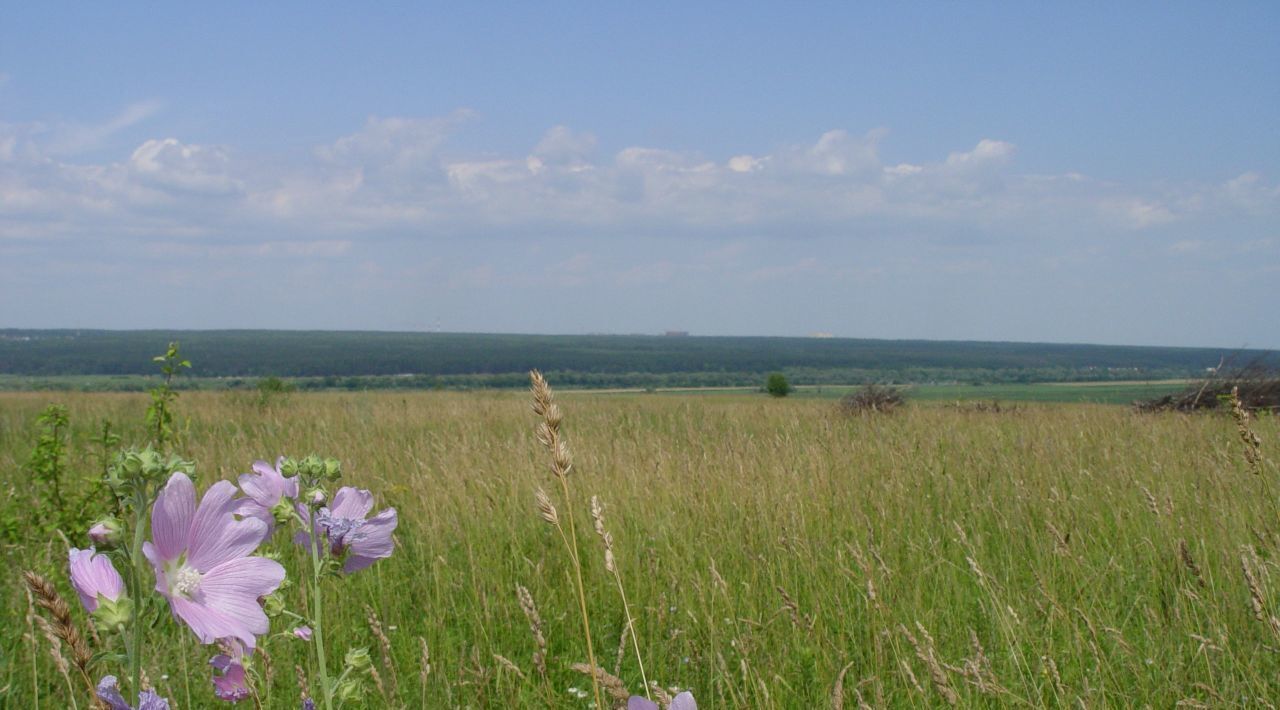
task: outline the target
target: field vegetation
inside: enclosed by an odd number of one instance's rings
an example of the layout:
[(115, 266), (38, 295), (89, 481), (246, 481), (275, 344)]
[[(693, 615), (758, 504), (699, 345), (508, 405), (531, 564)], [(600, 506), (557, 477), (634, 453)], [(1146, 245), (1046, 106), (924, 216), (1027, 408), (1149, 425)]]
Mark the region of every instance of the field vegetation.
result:
[[(572, 666), (589, 661), (579, 608), (588, 611), (593, 656), (632, 692), (643, 692), (642, 675), (666, 687), (691, 688), (703, 708), (763, 708), (980, 706), (1189, 707), (1263, 706), (1280, 696), (1280, 508), (1276, 496), (1280, 426), (1274, 416), (1251, 420), (1251, 440), (1229, 415), (1142, 414), (1117, 406), (1029, 404), (997, 411), (914, 403), (884, 414), (843, 415), (830, 398), (560, 394), (561, 432), (573, 452), (566, 499), (560, 498), (526, 393), (393, 392), (260, 394), (187, 391), (172, 404), (172, 450), (197, 462), (197, 487), (247, 471), (252, 460), (315, 452), (342, 458), (345, 484), (372, 489), (401, 516), (393, 556), (350, 578), (324, 612), (332, 648), (368, 647), (379, 677), (368, 707), (588, 707), (592, 681)], [(53, 580), (85, 635), (91, 628), (66, 580), (67, 547), (87, 547), (84, 531), (37, 525), (52, 503), (28, 466), (42, 430), (36, 421), (52, 402), (66, 406), (67, 471), (59, 494), (77, 501), (100, 480), (103, 426), (126, 445), (150, 440), (145, 394), (9, 393), (0, 396), (0, 514), (7, 523), (0, 597), (0, 707), (87, 707), (60, 662), (19, 575), (30, 568)], [(166, 614), (154, 629), (145, 677), (177, 707), (214, 707), (206, 648)], [(263, 641), (262, 700), (266, 707), (298, 707), (298, 673), (315, 681), (306, 646), (277, 618)], [(560, 517), (575, 511), (583, 588), (580, 599), (571, 555), (534, 501), (538, 488), (555, 493)], [(607, 572), (603, 544), (590, 523), (591, 496), (599, 499), (618, 574)], [(290, 580), (307, 576), (285, 555)], [(1246, 441), (1260, 441), (1259, 456), (1246, 457)], [(303, 590), (294, 585), (283, 593), (300, 605)], [(635, 639), (623, 637), (633, 616)]]

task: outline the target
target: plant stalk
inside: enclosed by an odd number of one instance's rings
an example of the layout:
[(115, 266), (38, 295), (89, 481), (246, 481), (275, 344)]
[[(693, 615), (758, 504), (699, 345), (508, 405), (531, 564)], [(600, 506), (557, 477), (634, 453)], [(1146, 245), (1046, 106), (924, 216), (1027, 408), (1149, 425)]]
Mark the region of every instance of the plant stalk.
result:
[(332, 710), (332, 701), (333, 689), (329, 682), (323, 632), (322, 612), (321, 573), (323, 568), (318, 539), (318, 532), (314, 523), (316, 513), (311, 510), (309, 532), (312, 563), (312, 624), (315, 650), (325, 710)]
[(145, 535), (146, 511), (145, 493), (139, 491), (135, 498), (135, 513), (133, 542), (130, 551), (130, 558), (133, 582), (133, 591), (135, 602), (134, 614), (131, 620), (132, 632), (129, 655), (133, 693), (142, 693), (142, 637), (143, 625), (141, 618), (143, 596), (143, 571), (142, 566), (144, 559), (142, 548)]
[(591, 676), (595, 698), (596, 708), (604, 708), (597, 673), (598, 668), (594, 654), (579, 553), (577, 545), (577, 539), (572, 506), (565, 474), (558, 476), (564, 498), (569, 528), (569, 535), (571, 542), (570, 550), (576, 579), (576, 583), (587, 648), (588, 660), (592, 670)]

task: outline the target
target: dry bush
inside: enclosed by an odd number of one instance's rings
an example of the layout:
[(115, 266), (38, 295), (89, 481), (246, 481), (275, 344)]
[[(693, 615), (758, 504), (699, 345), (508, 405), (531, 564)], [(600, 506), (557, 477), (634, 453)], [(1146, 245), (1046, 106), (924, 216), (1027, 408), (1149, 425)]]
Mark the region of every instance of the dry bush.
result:
[(1242, 407), (1246, 410), (1280, 412), (1280, 366), (1275, 359), (1263, 356), (1243, 366), (1235, 366), (1229, 363), (1218, 365), (1206, 379), (1192, 385), (1181, 392), (1135, 403), (1135, 407), (1140, 411), (1181, 411), (1186, 412), (1217, 409), (1228, 401), (1233, 390), (1237, 392)]
[(890, 413), (903, 404), (905, 400), (901, 392), (892, 387), (875, 384), (867, 384), (857, 391), (844, 396), (839, 400), (838, 407), (841, 412), (848, 415), (863, 413)]

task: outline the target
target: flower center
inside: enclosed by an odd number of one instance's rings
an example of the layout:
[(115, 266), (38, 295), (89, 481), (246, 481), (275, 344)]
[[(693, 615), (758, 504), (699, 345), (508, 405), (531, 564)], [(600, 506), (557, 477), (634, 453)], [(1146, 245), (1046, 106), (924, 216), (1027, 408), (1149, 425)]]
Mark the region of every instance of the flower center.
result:
[(194, 594), (198, 587), (201, 579), (201, 575), (196, 569), (183, 565), (172, 578), (171, 589), (174, 594), (189, 598)]
[(358, 531), (365, 524), (366, 520), (338, 517), (332, 515), (328, 508), (322, 508), (317, 515), (316, 522), (318, 528), (323, 531), (330, 541), (331, 551), (334, 555), (341, 555), (349, 545), (362, 539), (364, 535)]

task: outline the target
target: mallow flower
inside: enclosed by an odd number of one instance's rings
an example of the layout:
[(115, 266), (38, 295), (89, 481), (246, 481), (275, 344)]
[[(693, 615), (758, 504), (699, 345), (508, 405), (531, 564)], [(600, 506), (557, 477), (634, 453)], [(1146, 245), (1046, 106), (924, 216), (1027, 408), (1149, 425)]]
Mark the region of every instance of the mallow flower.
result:
[(139, 693), (139, 703), (135, 709), (126, 701), (119, 691), (116, 676), (109, 675), (102, 678), (96, 687), (96, 696), (112, 710), (171, 710), (168, 700), (160, 696), (152, 690), (145, 690)]
[(84, 608), (91, 613), (97, 610), (100, 599), (110, 602), (116, 602), (124, 593), (124, 583), (108, 556), (96, 553), (93, 547), (86, 550), (71, 548), (69, 552), (70, 572), (71, 583), (75, 589)]
[(262, 557), (249, 557), (263, 539), (267, 524), (256, 518), (236, 519), (235, 486), (226, 481), (217, 482), (207, 490), (197, 508), (195, 487), (184, 472), (173, 473), (158, 496), (152, 510), (152, 541), (144, 543), (143, 551), (156, 573), (156, 590), (168, 600), (174, 616), (187, 624), (202, 642), (208, 644), (220, 639), (237, 639), (248, 649), (254, 648), (256, 636), (269, 631), (269, 620), (257, 600), (278, 588), (285, 576), (285, 570), (278, 562)]
[[(687, 691), (680, 693), (672, 699), (672, 703), (668, 706), (669, 710), (697, 710), (697, 705), (691, 692)], [(628, 701), (627, 710), (659, 710), (659, 706), (655, 702), (640, 696), (631, 696)]]
[[(394, 547), (392, 536), (398, 522), (396, 510), (389, 507), (371, 518), (365, 519), (373, 506), (373, 494), (367, 490), (343, 487), (334, 496), (329, 507), (321, 508), (315, 515), (314, 526), (327, 542), (331, 554), (337, 558), (346, 555), (343, 567), (344, 572), (351, 573), (364, 569), (379, 559), (387, 558), (392, 554)], [(298, 535), (298, 542), (309, 546), (310, 540), (306, 534)]]
[(245, 664), (248, 654), (243, 646), (235, 639), (224, 642), (226, 653), (214, 656), (210, 661), (211, 667), (217, 672), (212, 680), (216, 697), (222, 700), (234, 703), (248, 698), (251, 694), (246, 677)]
[(240, 490), (248, 497), (238, 500), (237, 514), (257, 518), (267, 525), (266, 537), (270, 535), (276, 522), (275, 518), (278, 513), (287, 516), (293, 515), (288, 501), (298, 496), (298, 476), (285, 478), (280, 470), (285, 457), (279, 457), (274, 468), (265, 461), (255, 461), (252, 466), (253, 472), (239, 475)]

